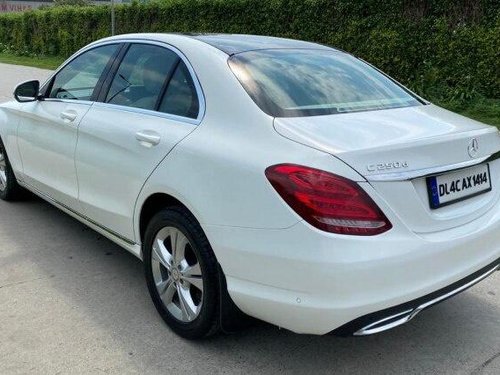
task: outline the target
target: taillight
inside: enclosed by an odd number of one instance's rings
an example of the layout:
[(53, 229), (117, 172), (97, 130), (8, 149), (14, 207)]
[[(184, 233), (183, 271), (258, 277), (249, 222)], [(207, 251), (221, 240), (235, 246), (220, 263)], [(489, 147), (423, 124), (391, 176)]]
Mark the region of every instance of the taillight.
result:
[(265, 172), (266, 176), (274, 188), (290, 207), (309, 223), (315, 227), (328, 232), (343, 234), (367, 236), (379, 234), (388, 231), (393, 226), (375, 203), (359, 185), (353, 181), (324, 171), (294, 164), (279, 164), (267, 168)]

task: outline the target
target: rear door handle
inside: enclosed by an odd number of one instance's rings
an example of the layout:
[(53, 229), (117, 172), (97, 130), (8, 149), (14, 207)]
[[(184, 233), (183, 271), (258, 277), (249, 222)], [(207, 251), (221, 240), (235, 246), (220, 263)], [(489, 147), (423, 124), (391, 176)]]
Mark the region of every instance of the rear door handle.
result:
[(60, 113), (60, 118), (68, 122), (72, 122), (76, 119), (78, 115), (76, 111), (72, 110), (68, 110)]
[(155, 146), (159, 144), (161, 140), (160, 136), (157, 132), (149, 130), (143, 130), (136, 133), (136, 138), (139, 142), (142, 145), (148, 147)]

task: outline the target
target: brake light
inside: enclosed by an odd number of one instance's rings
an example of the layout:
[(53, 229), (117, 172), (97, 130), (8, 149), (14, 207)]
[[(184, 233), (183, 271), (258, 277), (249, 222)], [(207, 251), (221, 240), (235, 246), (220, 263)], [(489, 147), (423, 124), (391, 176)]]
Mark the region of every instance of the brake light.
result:
[(392, 225), (376, 204), (358, 184), (350, 180), (321, 170), (293, 164), (279, 164), (267, 168), (265, 172), (266, 176), (274, 188), (290, 207), (309, 223), (315, 227), (328, 232), (352, 235), (368, 236), (382, 233), (391, 229)]

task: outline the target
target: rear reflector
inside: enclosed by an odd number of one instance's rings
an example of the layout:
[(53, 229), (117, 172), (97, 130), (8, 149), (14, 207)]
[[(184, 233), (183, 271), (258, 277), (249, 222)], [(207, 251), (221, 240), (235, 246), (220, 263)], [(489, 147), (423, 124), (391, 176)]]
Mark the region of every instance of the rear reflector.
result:
[(353, 181), (327, 172), (303, 166), (291, 164), (279, 164), (267, 168), (265, 172), (266, 176), (274, 188), (290, 207), (305, 220), (316, 228), (329, 232), (341, 234), (368, 236), (382, 233), (391, 229), (392, 225), (375, 203), (359, 185)]

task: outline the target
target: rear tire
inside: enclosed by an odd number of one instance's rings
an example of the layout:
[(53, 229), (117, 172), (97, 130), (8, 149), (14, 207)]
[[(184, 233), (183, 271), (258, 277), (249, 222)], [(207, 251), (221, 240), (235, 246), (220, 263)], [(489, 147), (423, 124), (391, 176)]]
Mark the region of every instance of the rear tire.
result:
[(218, 269), (218, 264), (212, 249), (200, 225), (190, 212), (183, 207), (172, 207), (161, 211), (152, 218), (146, 230), (143, 246), (143, 252), (146, 280), (151, 297), (159, 314), (171, 329), (179, 335), (187, 339), (198, 339), (210, 336), (219, 331), (220, 295)]
[(7, 201), (11, 201), (19, 199), (23, 195), (24, 189), (18, 184), (10, 163), (3, 143), (0, 138), (0, 199)]

